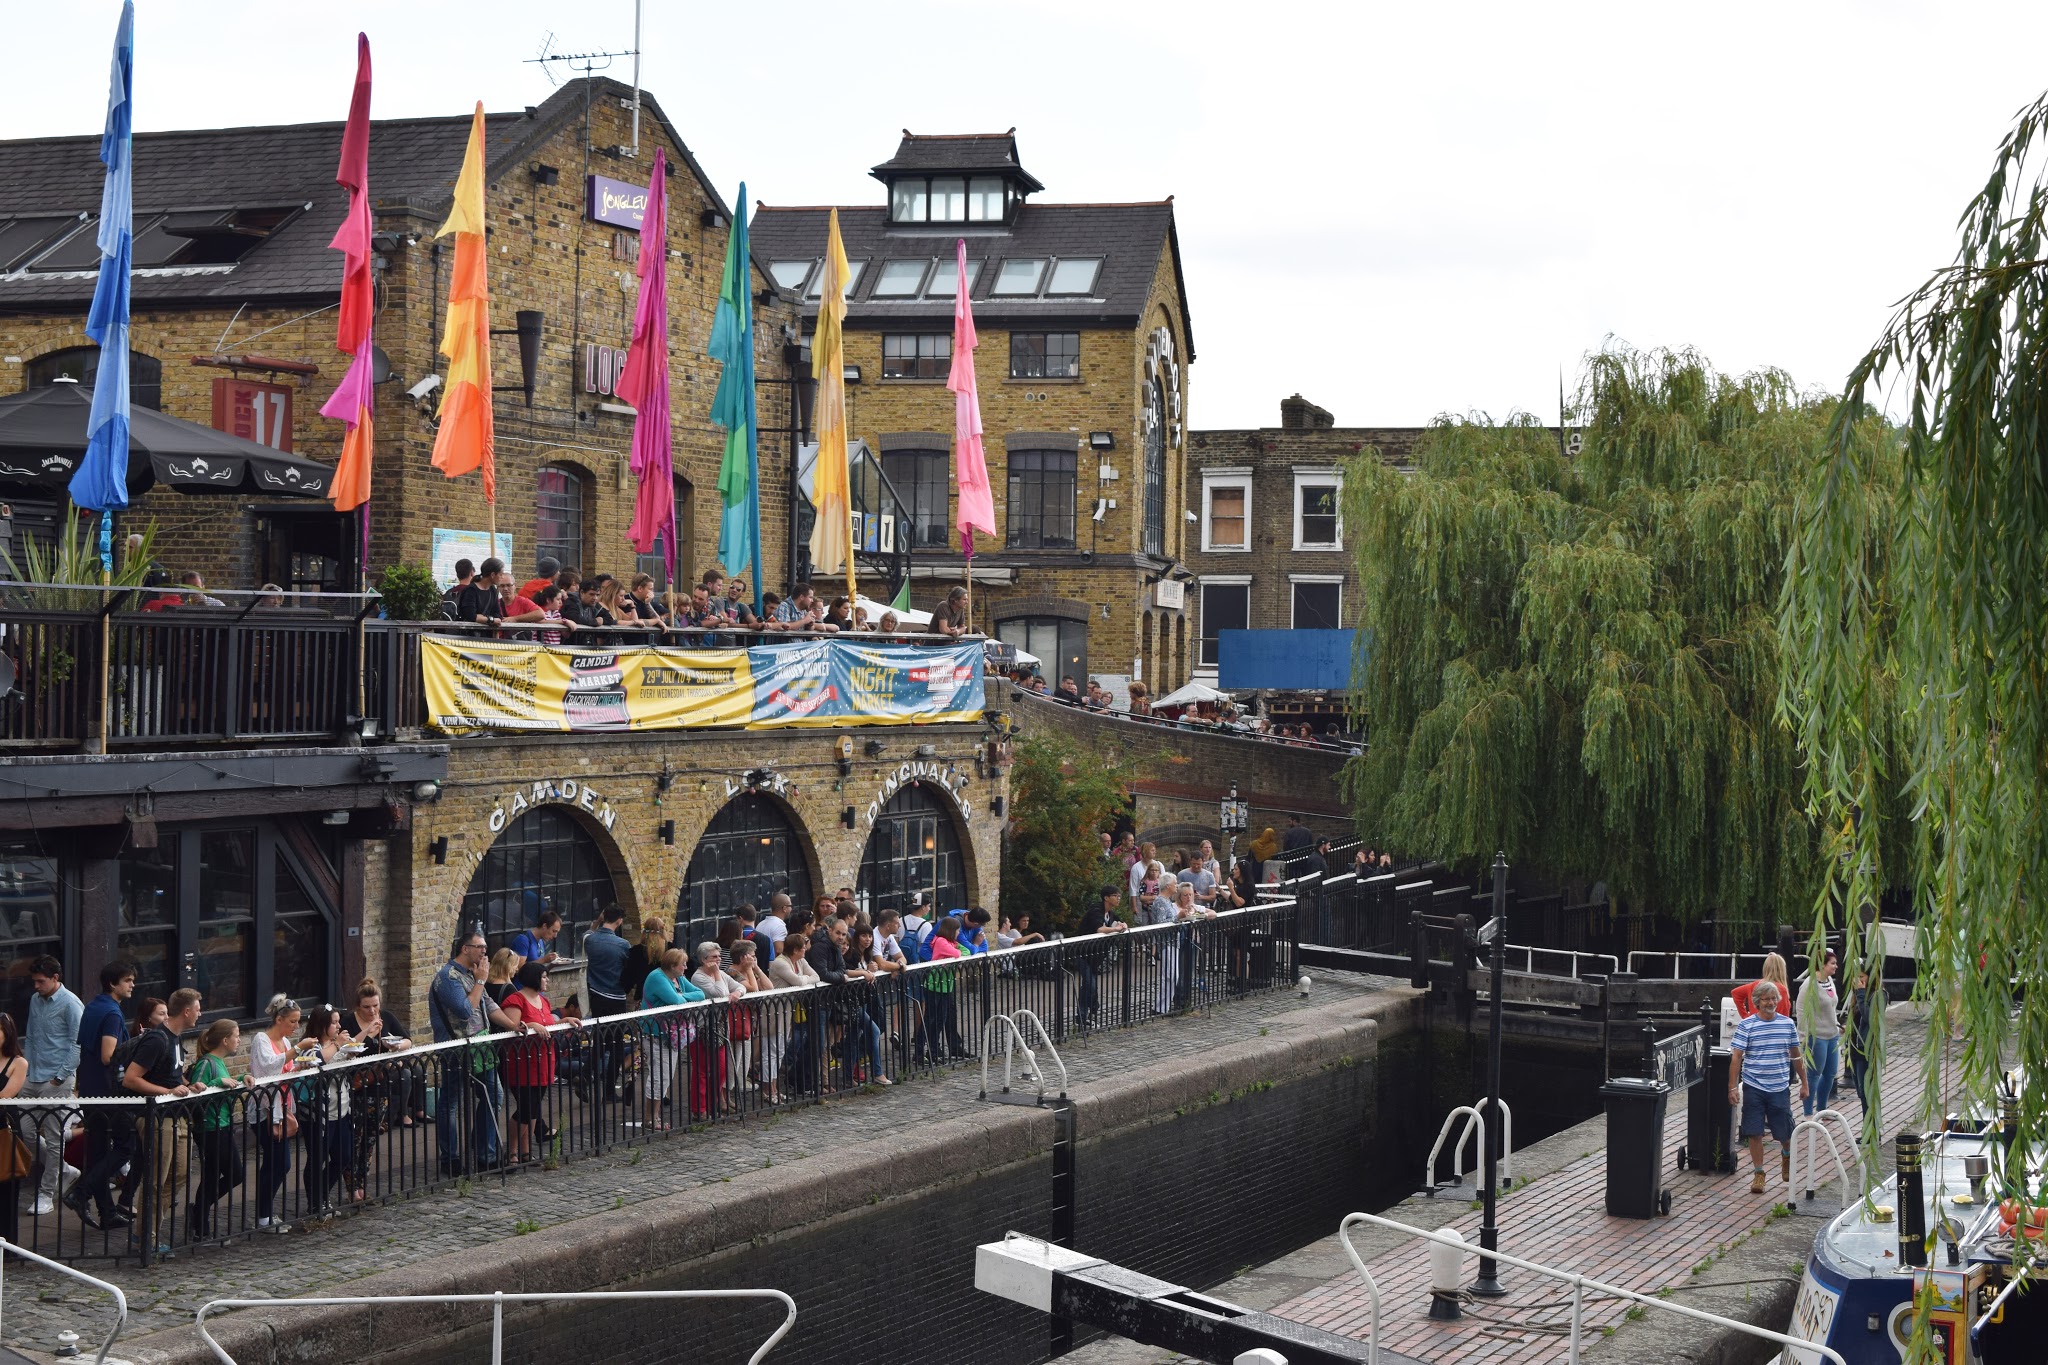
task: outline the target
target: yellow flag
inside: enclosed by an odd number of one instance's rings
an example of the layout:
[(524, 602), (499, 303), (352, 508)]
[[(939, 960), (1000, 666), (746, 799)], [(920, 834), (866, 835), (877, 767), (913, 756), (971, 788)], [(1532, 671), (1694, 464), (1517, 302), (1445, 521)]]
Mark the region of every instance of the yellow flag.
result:
[(446, 326), (440, 348), (448, 363), (439, 422), (431, 463), (451, 479), (480, 468), (487, 501), (495, 502), (494, 439), (491, 394), (489, 320), (485, 238), (484, 109), (478, 101), (449, 217), (436, 236), (455, 235), (455, 247)]
[(850, 490), (846, 420), (843, 323), (846, 311), (845, 295), (849, 266), (842, 240), (836, 209), (831, 211), (819, 313), (813, 340), (813, 373), (817, 381), (816, 416), (818, 452), (813, 471), (811, 498), (816, 515), (809, 542), (812, 573), (818, 577), (837, 573), (843, 564), (848, 576), (850, 598), (855, 595), (852, 545), (849, 538)]

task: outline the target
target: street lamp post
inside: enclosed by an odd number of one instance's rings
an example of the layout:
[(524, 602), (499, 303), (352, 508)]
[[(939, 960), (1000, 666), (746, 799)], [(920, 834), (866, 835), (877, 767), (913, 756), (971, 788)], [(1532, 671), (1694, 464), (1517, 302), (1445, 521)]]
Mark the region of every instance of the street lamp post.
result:
[(1233, 781), (1230, 787), (1228, 797), (1220, 803), (1219, 818), (1219, 828), (1226, 838), (1226, 870), (1235, 872), (1234, 849), (1236, 835), (1248, 827), (1248, 805), (1239, 799), (1237, 784)]
[(1499, 1143), (1502, 1130), (1502, 1115), (1500, 1091), (1502, 1063), (1502, 1023), (1506, 922), (1505, 908), (1507, 861), (1503, 852), (1498, 852), (1492, 866), (1492, 918), (1482, 934), (1490, 950), (1490, 1006), (1484, 1168), (1483, 1209), (1480, 1236), (1481, 1252), (1478, 1277), (1471, 1290), (1476, 1295), (1495, 1298), (1508, 1292), (1498, 1279), (1498, 1263), (1490, 1254), (1498, 1249), (1496, 1206)]

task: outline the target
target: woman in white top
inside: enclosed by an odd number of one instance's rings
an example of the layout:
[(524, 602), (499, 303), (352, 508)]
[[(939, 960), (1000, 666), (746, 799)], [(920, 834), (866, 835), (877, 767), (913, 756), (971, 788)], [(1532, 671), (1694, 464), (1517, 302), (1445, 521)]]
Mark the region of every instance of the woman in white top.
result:
[(719, 1093), (719, 1109), (722, 1114), (734, 1112), (743, 1093), (751, 1056), (750, 1020), (738, 1003), (747, 992), (744, 983), (724, 969), (722, 949), (717, 941), (707, 940), (697, 945), (697, 966), (690, 979), (712, 1002), (731, 1001), (733, 1005), (723, 1013), (722, 1027), (718, 1027), (717, 1012), (713, 1012), (714, 1034), (722, 1032), (725, 1038), (727, 1083)]
[[(344, 1076), (324, 1077), (293, 1087), (307, 1102), (300, 1107), (300, 1137), (303, 1150), (301, 1177), (307, 1217), (320, 1217), (332, 1212), (330, 1197), (335, 1187), (346, 1187), (346, 1176), (355, 1148), (349, 1087)], [(298, 1046), (297, 1070), (317, 1069), (340, 1059), (348, 1042), (340, 1012), (325, 1004), (315, 1007), (306, 1021), (306, 1031)], [(358, 1202), (365, 1196), (361, 1189), (350, 1189), (351, 1199)]]
[[(823, 1021), (815, 1017), (818, 1006), (813, 1000), (799, 996), (770, 1019), (760, 1045), (764, 1049), (781, 1049), (780, 1072), (801, 1089), (816, 1089), (814, 1032), (822, 1031)], [(792, 934), (770, 964), (769, 977), (777, 988), (815, 988), (822, 981), (807, 959), (808, 939)]]
[[(274, 1203), (291, 1170), (291, 1140), (298, 1130), (295, 1102), (288, 1085), (269, 1086), (249, 1103), (247, 1112), (256, 1137), (258, 1151), (257, 1228), (280, 1233), (288, 1230), (287, 1224), (275, 1215)], [(300, 1023), (301, 1010), (283, 994), (274, 996), (267, 1007), (269, 1024), (253, 1038), (250, 1049), (250, 1073), (255, 1082), (275, 1078), (292, 1069), (293, 1049), (290, 1039)]]

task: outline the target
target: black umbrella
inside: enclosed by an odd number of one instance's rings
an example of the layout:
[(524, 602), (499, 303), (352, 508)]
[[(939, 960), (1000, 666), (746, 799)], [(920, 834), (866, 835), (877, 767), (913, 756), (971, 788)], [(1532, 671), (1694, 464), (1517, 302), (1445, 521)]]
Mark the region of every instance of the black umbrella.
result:
[[(260, 493), (292, 497), (325, 497), (333, 468), (208, 427), (142, 407), (131, 407), (128, 483), (131, 496), (144, 492), (155, 482), (190, 493)], [(62, 494), (67, 488), (77, 460), (84, 450), (92, 397), (91, 386), (62, 382), (0, 399), (0, 484), (23, 485)]]

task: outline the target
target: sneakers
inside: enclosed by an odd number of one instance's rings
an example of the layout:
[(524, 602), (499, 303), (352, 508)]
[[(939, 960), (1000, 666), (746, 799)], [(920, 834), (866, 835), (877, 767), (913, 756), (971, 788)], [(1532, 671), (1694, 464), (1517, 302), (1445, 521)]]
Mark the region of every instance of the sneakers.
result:
[(55, 1212), (55, 1202), (47, 1195), (38, 1195), (35, 1199), (30, 1210), (32, 1214), (39, 1217), (49, 1215)]
[(1763, 1194), (1766, 1189), (1766, 1177), (1764, 1171), (1760, 1168), (1754, 1168), (1752, 1174), (1750, 1189), (1751, 1194)]

